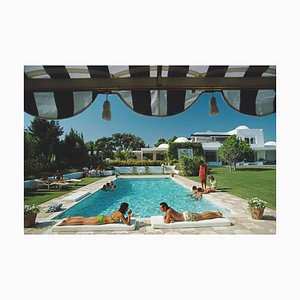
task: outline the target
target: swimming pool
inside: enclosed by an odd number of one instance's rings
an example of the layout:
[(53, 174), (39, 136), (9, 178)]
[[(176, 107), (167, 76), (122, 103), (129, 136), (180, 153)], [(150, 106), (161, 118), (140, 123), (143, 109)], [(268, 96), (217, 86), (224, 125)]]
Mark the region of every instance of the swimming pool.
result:
[(200, 201), (195, 201), (190, 195), (191, 190), (179, 184), (174, 180), (170, 178), (117, 178), (114, 182), (118, 188), (114, 191), (105, 191), (99, 190), (81, 201), (77, 204), (55, 217), (55, 219), (62, 219), (68, 216), (82, 216), (86, 217), (95, 216), (99, 214), (110, 215), (113, 211), (117, 210), (122, 202), (127, 202), (135, 215), (141, 218), (148, 218), (155, 215), (163, 215), (158, 206), (162, 202), (167, 202), (169, 206), (180, 212), (188, 210), (194, 212), (214, 211), (218, 210), (225, 214), (229, 214), (230, 210), (224, 207), (218, 205), (202, 197)]

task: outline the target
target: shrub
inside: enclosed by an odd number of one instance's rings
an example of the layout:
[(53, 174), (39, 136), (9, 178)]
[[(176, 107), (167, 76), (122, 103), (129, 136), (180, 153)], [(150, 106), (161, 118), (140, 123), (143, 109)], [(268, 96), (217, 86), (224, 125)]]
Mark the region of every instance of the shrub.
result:
[(137, 174), (137, 168), (138, 167), (134, 166), (132, 168), (132, 174), (135, 175)]
[(149, 174), (150, 172), (149, 166), (145, 166), (145, 174)]
[(152, 166), (161, 166), (162, 162), (163, 161), (157, 160), (146, 160), (141, 161), (129, 160), (113, 160), (115, 161), (111, 161), (111, 165), (116, 166)]
[(188, 157), (184, 157), (180, 160), (179, 165), (180, 173), (185, 176), (197, 176), (199, 172), (200, 161), (202, 160), (205, 161), (204, 157), (202, 156), (197, 156), (193, 158)]
[(178, 158), (178, 149), (184, 148), (185, 149), (193, 149), (193, 155), (196, 156), (203, 156), (204, 154), (203, 148), (201, 143), (200, 142), (194, 143), (187, 142), (185, 143), (169, 143), (168, 153), (168, 157), (170, 161), (179, 159)]

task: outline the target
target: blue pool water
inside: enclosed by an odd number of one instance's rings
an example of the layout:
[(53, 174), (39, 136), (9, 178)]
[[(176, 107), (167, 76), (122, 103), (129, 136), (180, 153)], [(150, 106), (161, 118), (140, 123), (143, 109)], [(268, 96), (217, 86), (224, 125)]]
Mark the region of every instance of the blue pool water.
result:
[(231, 211), (223, 207), (219, 206), (204, 198), (203, 196), (201, 200), (196, 201), (189, 195), (191, 191), (170, 178), (118, 178), (114, 182), (118, 188), (114, 191), (104, 191), (100, 190), (84, 199), (69, 209), (59, 215), (54, 219), (61, 219), (70, 216), (82, 216), (86, 217), (95, 216), (99, 214), (110, 215), (113, 211), (117, 210), (122, 202), (127, 202), (135, 215), (142, 218), (148, 218), (154, 215), (163, 215), (158, 206), (162, 202), (167, 202), (168, 205), (179, 212), (188, 211), (196, 212), (213, 211), (220, 210), (223, 214), (227, 214)]

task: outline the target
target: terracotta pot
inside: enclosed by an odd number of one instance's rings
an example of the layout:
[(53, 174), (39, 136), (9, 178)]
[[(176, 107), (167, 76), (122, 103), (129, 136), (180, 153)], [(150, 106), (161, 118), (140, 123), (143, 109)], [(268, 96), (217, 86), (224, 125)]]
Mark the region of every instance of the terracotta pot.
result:
[(250, 208), (252, 218), (257, 219), (262, 219), (264, 211), (264, 208)]
[(24, 214), (24, 227), (31, 227), (35, 224), (37, 213), (33, 213), (29, 214)]

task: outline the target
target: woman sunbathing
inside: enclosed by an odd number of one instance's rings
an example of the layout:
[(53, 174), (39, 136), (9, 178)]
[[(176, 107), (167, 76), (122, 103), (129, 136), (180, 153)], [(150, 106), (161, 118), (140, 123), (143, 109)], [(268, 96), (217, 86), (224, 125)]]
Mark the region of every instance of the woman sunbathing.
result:
[(131, 216), (133, 216), (131, 208), (128, 212), (128, 215), (125, 219), (124, 215), (127, 211), (129, 206), (128, 203), (123, 202), (120, 206), (119, 210), (113, 212), (111, 216), (106, 216), (102, 214), (100, 214), (97, 216), (89, 217), (85, 217), (79, 216), (69, 217), (61, 222), (58, 226), (71, 225), (98, 225), (114, 223), (119, 222), (121, 221), (127, 225), (130, 225), (130, 221)]

